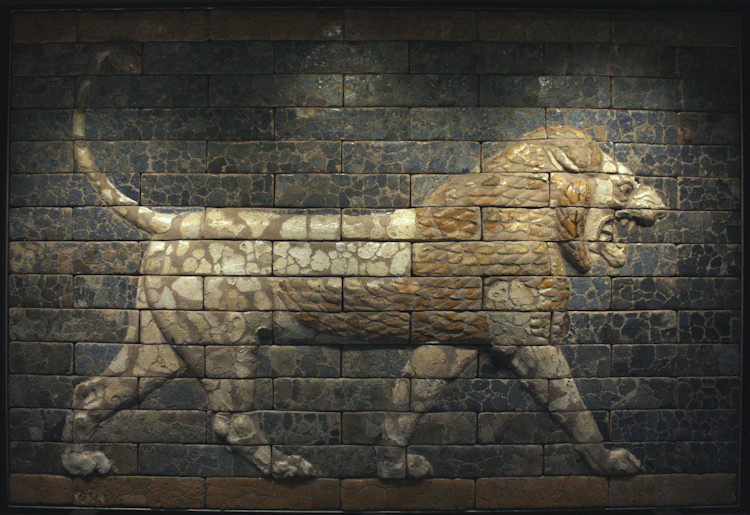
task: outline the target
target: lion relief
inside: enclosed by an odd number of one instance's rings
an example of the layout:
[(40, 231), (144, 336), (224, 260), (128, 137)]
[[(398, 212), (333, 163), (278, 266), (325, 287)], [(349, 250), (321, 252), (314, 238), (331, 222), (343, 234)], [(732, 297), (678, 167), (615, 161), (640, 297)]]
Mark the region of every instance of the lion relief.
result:
[[(347, 209), (334, 216), (276, 208), (208, 208), (200, 211), (164, 213), (140, 205), (120, 192), (98, 168), (85, 140), (76, 142), (77, 167), (88, 176), (104, 204), (129, 223), (151, 235), (142, 257), (139, 287), (142, 346), (125, 346), (100, 377), (92, 377), (76, 387), (73, 411), (67, 422), (67, 437), (73, 444), (64, 461), (70, 473), (92, 472), (83, 462), (92, 457), (82, 444), (96, 440), (96, 432), (120, 410), (133, 406), (147, 391), (134, 391), (117, 382), (116, 377), (147, 376), (149, 392), (176, 377), (195, 377), (206, 390), (214, 437), (263, 473), (277, 477), (317, 475), (315, 464), (301, 456), (284, 454), (275, 448), (258, 411), (245, 401), (249, 392), (222, 391), (218, 380), (204, 378), (188, 347), (222, 345), (238, 348), (237, 377), (257, 378), (259, 349), (265, 345), (408, 345), (412, 350), (401, 377), (426, 380), (400, 413), (383, 413), (379, 444), (406, 449), (422, 417), (436, 404), (445, 388), (476, 364), (481, 347), (521, 379), (527, 392), (564, 432), (593, 472), (604, 476), (636, 474), (641, 470), (640, 460), (624, 449), (609, 448), (578, 390), (565, 357), (556, 344), (565, 332), (571, 273), (586, 274), (598, 258), (614, 269), (626, 263), (627, 247), (618, 242), (618, 228), (626, 224), (651, 225), (664, 205), (655, 189), (640, 183), (632, 171), (611, 156), (583, 130), (568, 126), (541, 127), (507, 146), (469, 174), (435, 176), (412, 188), (412, 208), (367, 210)], [(384, 454), (377, 473), (381, 477), (430, 477), (435, 475), (428, 458), (404, 451)], [(77, 109), (73, 133), (82, 139), (85, 125), (85, 107)], [(401, 381), (390, 394), (395, 398), (409, 397)], [(79, 105), (85, 106), (87, 82), (83, 81)]]

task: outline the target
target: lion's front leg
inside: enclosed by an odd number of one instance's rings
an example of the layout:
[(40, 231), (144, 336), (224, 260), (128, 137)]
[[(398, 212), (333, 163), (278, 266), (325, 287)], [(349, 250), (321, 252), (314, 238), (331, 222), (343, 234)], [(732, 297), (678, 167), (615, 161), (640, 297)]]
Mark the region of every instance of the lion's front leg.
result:
[(596, 474), (604, 476), (633, 475), (642, 471), (642, 466), (639, 460), (628, 451), (622, 448), (608, 449), (603, 444), (603, 438), (591, 412), (587, 409), (570, 371), (569, 365), (558, 347), (552, 346), (492, 346), (491, 350), (493, 355), (503, 360), (519, 377), (527, 379), (549, 379), (549, 389), (545, 392), (530, 388), (526, 389), (541, 406), (546, 406), (550, 416), (576, 445), (576, 450), (586, 463)]

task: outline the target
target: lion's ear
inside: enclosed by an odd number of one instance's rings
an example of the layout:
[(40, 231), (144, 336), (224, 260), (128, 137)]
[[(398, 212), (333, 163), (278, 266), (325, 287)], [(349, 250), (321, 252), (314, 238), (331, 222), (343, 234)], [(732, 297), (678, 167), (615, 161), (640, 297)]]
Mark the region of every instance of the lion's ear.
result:
[(591, 269), (591, 258), (588, 243), (583, 238), (585, 227), (585, 220), (586, 208), (578, 207), (559, 207), (556, 211), (558, 217), (561, 241), (559, 242), (563, 255), (567, 260), (573, 266), (580, 272), (584, 273)]

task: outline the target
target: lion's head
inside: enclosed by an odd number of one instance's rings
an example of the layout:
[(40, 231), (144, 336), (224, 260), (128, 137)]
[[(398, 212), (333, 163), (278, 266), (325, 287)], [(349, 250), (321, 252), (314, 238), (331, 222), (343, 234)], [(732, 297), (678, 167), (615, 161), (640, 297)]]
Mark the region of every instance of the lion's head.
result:
[(555, 208), (558, 221), (559, 243), (565, 257), (578, 271), (585, 272), (591, 268), (591, 252), (599, 253), (612, 267), (622, 267), (625, 262), (625, 245), (616, 243), (618, 223), (624, 225), (631, 223), (647, 226), (652, 224), (665, 205), (654, 189), (640, 183), (632, 171), (602, 150), (599, 144), (582, 130), (569, 126), (551, 126), (537, 129), (486, 162), (483, 167), (482, 172), (550, 172), (550, 206)]

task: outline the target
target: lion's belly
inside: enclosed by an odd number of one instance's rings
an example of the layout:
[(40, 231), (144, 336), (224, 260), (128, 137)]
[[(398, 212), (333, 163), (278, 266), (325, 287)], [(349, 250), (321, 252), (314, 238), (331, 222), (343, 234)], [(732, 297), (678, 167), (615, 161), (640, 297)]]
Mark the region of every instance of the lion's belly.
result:
[(566, 277), (551, 277), (547, 244), (532, 242), (430, 242), (426, 243), (342, 241), (324, 242), (275, 242), (255, 240), (175, 240), (149, 242), (142, 257), (139, 296), (141, 307), (147, 308), (165, 339), (174, 344), (202, 344), (317, 343), (330, 344), (367, 343), (542, 344), (549, 335), (554, 312), (566, 310), (571, 285)]

